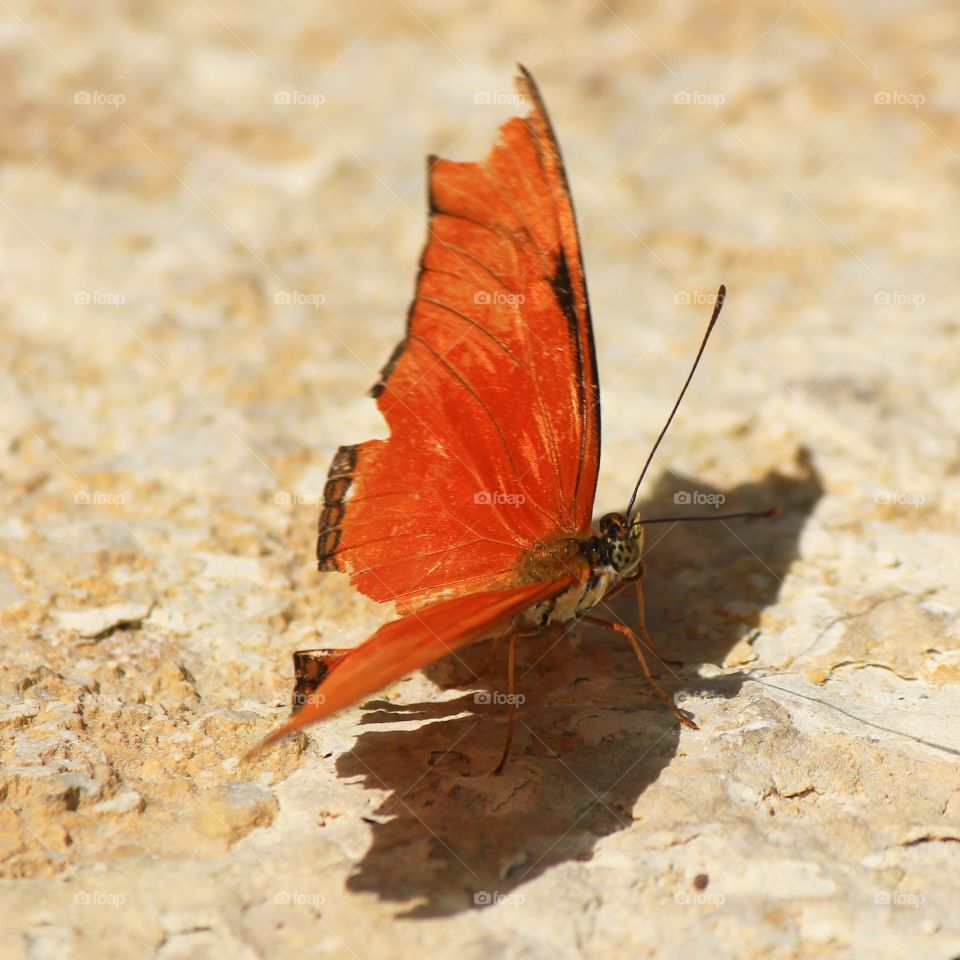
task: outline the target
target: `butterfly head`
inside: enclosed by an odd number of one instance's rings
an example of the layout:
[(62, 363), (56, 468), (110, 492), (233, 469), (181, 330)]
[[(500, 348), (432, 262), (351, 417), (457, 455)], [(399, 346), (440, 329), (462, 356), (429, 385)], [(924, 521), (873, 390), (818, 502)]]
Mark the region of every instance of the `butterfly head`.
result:
[(610, 513), (601, 517), (596, 523), (598, 551), (600, 560), (619, 577), (624, 578), (635, 575), (639, 569), (643, 545), (643, 527), (632, 522), (627, 516), (617, 513)]

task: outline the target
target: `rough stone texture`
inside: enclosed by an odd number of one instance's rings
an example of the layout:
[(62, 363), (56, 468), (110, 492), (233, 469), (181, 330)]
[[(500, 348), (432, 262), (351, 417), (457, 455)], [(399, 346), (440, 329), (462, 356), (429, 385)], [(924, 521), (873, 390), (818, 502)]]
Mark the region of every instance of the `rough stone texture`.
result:
[[(960, 654), (958, 246), (960, 61), (954, 5), (678, 3), (640, 11), (624, 4), (305, 4), (292, 9), (201, 1), (84, 8), (14, 4), (5, 15), (2, 46), (0, 528), (3, 664), (0, 670), (0, 919), (4, 957), (656, 957), (953, 957), (960, 953)], [(675, 667), (662, 678), (701, 727), (682, 731), (644, 682), (628, 648), (591, 627), (529, 643), (521, 650), (523, 708), (514, 756), (502, 779), (486, 778), (501, 745), (503, 715), (474, 694), (502, 687), (502, 659), (475, 683), (463, 664), (441, 664), (248, 765), (237, 758), (286, 714), (293, 649), (361, 641), (387, 614), (311, 564), (317, 498), (334, 447), (384, 433), (366, 390), (400, 334), (424, 229), (423, 155), (482, 156), (509, 103), (514, 60), (535, 70), (561, 135), (581, 220), (604, 396), (604, 449), (598, 511), (621, 506), (686, 370), (720, 280), (731, 289), (721, 327), (642, 496), (647, 514), (671, 512), (682, 499), (734, 509), (784, 505), (780, 521), (651, 529), (646, 578), (650, 626)]]

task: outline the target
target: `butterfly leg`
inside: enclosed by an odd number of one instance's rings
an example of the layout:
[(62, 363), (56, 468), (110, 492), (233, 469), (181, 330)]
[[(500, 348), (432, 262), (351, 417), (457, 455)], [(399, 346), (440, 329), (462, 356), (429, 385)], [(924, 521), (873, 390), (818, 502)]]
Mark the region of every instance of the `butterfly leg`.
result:
[(469, 670), (473, 675), (473, 680), (479, 680), (481, 676), (485, 675), (495, 660), (499, 647), (502, 636), (493, 638), (489, 655), (481, 666), (476, 670)]
[(515, 646), (518, 633), (514, 631), (509, 634), (508, 641), (508, 686), (507, 709), (507, 727), (504, 745), (501, 757), (496, 767), (491, 773), (495, 776), (499, 776), (503, 771), (511, 749), (516, 711), (516, 705), (514, 693), (515, 679)]
[(607, 603), (631, 584), (635, 587), (641, 638), (648, 651), (661, 663), (669, 669), (682, 666), (683, 661), (670, 660), (661, 655), (645, 628), (645, 604), (643, 591), (642, 578), (644, 570), (642, 564), (637, 572), (629, 577), (625, 578), (611, 591), (605, 595), (604, 599)]
[(531, 630), (514, 630), (506, 635), (508, 642), (508, 665), (507, 730), (503, 749), (500, 760), (491, 775), (497, 776), (501, 774), (504, 768), (510, 752), (512, 742), (515, 718), (517, 710), (517, 699), (515, 695), (515, 646), (517, 637), (538, 636), (541, 632), (540, 628)]
[(638, 575), (633, 581), (635, 588), (638, 616), (639, 631), (645, 645), (653, 656), (669, 669), (675, 667), (683, 666), (683, 661), (669, 660), (662, 656), (654, 644), (645, 626), (645, 598), (641, 579)]
[[(600, 618), (587, 615), (581, 617), (582, 621), (620, 633), (628, 638), (637, 656), (647, 680), (662, 699), (671, 709), (682, 724), (692, 729), (699, 729), (696, 723), (682, 712), (654, 677), (647, 661), (640, 638), (635, 632), (625, 625), (604, 620)], [(643, 610), (641, 606), (640, 634), (645, 644), (649, 644), (649, 637), (646, 630), (643, 618)]]
[[(641, 582), (638, 576), (635, 584), (636, 592), (639, 639), (631, 630), (629, 634), (632, 643), (647, 677), (657, 690), (658, 685), (653, 681), (638, 641), (642, 640), (644, 644), (651, 653), (672, 672), (671, 665), (676, 666), (681, 665), (676, 661), (668, 661), (659, 654), (654, 645), (646, 626), (645, 617), (645, 599)], [(671, 708), (681, 721), (682, 724), (692, 729), (698, 729), (696, 723), (680, 711), (671, 699), (668, 701)], [(664, 697), (663, 689), (659, 689), (660, 695)]]

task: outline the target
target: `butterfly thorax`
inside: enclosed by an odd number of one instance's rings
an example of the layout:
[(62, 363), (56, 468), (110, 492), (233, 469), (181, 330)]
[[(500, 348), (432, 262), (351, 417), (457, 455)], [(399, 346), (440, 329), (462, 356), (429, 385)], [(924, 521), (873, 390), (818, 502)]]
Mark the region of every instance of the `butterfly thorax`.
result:
[(588, 536), (561, 538), (551, 543), (544, 543), (526, 554), (520, 565), (521, 576), (535, 580), (546, 580), (572, 573), (578, 581), (566, 591), (525, 611), (516, 618), (516, 625), (522, 629), (541, 627), (572, 619), (585, 613), (599, 602), (626, 578), (634, 577), (639, 573), (643, 541), (643, 528), (630, 523), (629, 519), (621, 514), (612, 513), (602, 516)]

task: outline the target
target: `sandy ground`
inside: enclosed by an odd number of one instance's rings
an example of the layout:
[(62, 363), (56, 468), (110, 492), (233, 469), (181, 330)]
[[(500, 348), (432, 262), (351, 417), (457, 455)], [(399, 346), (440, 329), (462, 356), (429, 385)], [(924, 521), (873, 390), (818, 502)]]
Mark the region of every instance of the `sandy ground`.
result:
[[(960, 57), (954, 5), (764, 3), (594, 4), (225, 4), (200, 1), (72, 8), (14, 2), (2, 15), (0, 166), (0, 497), (0, 764), (0, 923), (3, 958), (327, 956), (332, 958), (953, 957), (960, 954), (960, 526), (958, 522)], [(730, 288), (722, 324), (641, 497), (646, 514), (670, 512), (683, 497), (738, 510), (783, 505), (780, 521), (651, 529), (646, 577), (649, 623), (666, 655), (684, 664), (662, 678), (701, 729), (681, 730), (643, 681), (629, 648), (590, 626), (526, 644), (519, 655), (524, 704), (513, 758), (503, 778), (487, 778), (502, 742), (504, 715), (476, 694), (503, 687), (502, 658), (477, 682), (461, 664), (440, 664), (247, 765), (237, 758), (286, 714), (295, 648), (358, 643), (389, 615), (312, 562), (317, 503), (332, 450), (384, 432), (367, 390), (400, 334), (424, 232), (424, 155), (481, 158), (510, 104), (516, 60), (535, 72), (562, 140), (581, 223), (603, 390), (605, 436), (597, 512), (621, 508), (690, 361), (719, 282)]]

